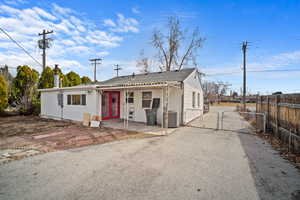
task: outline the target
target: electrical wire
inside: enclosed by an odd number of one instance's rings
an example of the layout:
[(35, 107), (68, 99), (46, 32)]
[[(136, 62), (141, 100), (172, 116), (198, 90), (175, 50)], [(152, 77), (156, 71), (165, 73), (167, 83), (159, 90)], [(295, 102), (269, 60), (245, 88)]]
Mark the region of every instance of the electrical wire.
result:
[[(297, 72), (299, 71), (300, 73), (300, 69), (276, 69), (272, 70), (250, 70), (246, 72), (254, 73), (269, 72)], [(238, 71), (234, 72), (223, 73), (209, 74), (205, 74), (205, 76), (214, 76), (229, 75), (237, 74), (243, 72), (241, 71)]]
[(13, 42), (20, 48), (30, 57), (39, 65), (42, 66), (42, 64), (29, 53), (25, 48), (10, 36), (4, 29), (0, 27), (0, 30)]

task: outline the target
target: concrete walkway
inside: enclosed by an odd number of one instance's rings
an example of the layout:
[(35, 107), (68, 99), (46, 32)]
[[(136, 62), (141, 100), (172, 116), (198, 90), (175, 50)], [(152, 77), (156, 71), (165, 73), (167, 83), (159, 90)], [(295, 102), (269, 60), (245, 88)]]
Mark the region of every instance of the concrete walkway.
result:
[(171, 199), (226, 199), (236, 200), (275, 199), (296, 199), (297, 192), (300, 188), (300, 174), (289, 162), (282, 159), (271, 147), (258, 137), (248, 134), (242, 134), (235, 132), (189, 127), (182, 127), (169, 136), (135, 140), (122, 141), (50, 153), (13, 162), (0, 166), (0, 199), (99, 199), (103, 200), (110, 199), (162, 199), (166, 200)]

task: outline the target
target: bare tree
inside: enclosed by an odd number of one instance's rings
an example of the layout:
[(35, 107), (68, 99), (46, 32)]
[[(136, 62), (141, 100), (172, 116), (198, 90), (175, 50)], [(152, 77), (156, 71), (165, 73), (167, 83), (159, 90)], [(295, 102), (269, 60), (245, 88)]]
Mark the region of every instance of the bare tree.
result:
[(139, 59), (137, 60), (136, 65), (140, 72), (142, 73), (146, 73), (150, 72), (150, 61), (146, 56), (145, 58), (144, 51), (145, 50), (141, 50), (140, 53)]
[(196, 66), (196, 60), (198, 50), (202, 45), (205, 39), (200, 36), (199, 29), (197, 28), (192, 32), (191, 36), (188, 36), (186, 31), (183, 31), (178, 18), (173, 16), (169, 18), (167, 25), (168, 33), (164, 34), (157, 29), (154, 30), (151, 41), (153, 46), (158, 50), (158, 60), (162, 65), (161, 70), (169, 71), (173, 68), (181, 69), (185, 65), (191, 62)]
[(228, 91), (230, 84), (221, 82), (208, 82), (208, 81), (203, 83), (203, 87), (204, 95), (205, 99), (211, 102), (215, 101), (219, 101), (219, 97), (222, 96), (224, 96)]

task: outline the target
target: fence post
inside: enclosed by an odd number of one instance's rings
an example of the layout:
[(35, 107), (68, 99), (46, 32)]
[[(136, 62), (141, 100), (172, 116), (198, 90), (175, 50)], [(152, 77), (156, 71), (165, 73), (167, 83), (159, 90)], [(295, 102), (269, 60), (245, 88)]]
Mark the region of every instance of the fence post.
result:
[(260, 110), (259, 108), (260, 112), (262, 112), (262, 104), (263, 98), (264, 97), (260, 96)]
[(255, 117), (255, 121), (256, 125), (255, 126), (256, 132), (257, 134), (258, 126), (257, 114), (258, 112), (258, 94), (256, 97), (256, 104)]
[(276, 135), (279, 136), (279, 104), (278, 106), (279, 102), (279, 95), (276, 95), (276, 103), (275, 101), (276, 105)]
[(267, 122), (267, 127), (270, 127), (269, 123), (270, 119), (270, 99), (268, 95), (267, 97), (267, 118), (266, 116), (267, 120), (266, 118)]
[(218, 111), (217, 118), (217, 125), (216, 130), (219, 130), (219, 113)]

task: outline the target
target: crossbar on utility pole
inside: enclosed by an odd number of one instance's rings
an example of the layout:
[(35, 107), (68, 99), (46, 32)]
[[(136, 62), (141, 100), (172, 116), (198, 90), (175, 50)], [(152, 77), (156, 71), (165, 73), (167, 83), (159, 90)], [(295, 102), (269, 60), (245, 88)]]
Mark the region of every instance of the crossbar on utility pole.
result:
[(246, 55), (248, 44), (247, 40), (246, 42), (245, 40), (242, 45), (243, 57), (243, 111), (246, 111)]
[(41, 41), (41, 44), (39, 44), (39, 49), (40, 47), (43, 51), (42, 56), (42, 60), (43, 70), (45, 69), (46, 65), (46, 48), (49, 48), (48, 43), (48, 42), (50, 39), (51, 38), (46, 38), (46, 35), (49, 34), (53, 33), (53, 31), (49, 31), (43, 30), (43, 32), (38, 34), (38, 35), (43, 37), (42, 38), (40, 41)]
[(119, 75), (119, 71), (122, 70), (122, 69), (119, 64), (116, 64), (113, 66), (117, 67), (113, 69), (117, 72), (117, 78)]
[(97, 81), (96, 76), (96, 72), (97, 64), (101, 64), (100, 60), (101, 61), (103, 60), (100, 58), (93, 58), (95, 59), (90, 59), (91, 64), (94, 65), (94, 82), (96, 82)]

